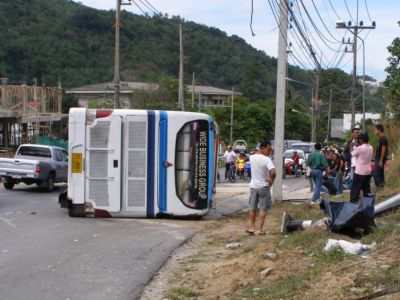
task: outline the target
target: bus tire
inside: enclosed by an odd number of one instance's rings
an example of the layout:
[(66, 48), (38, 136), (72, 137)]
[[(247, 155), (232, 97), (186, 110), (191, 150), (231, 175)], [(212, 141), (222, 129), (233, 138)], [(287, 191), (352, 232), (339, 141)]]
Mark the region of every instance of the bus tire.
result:
[(71, 204), (68, 209), (68, 213), (70, 217), (86, 217), (85, 209), (85, 205), (83, 204)]
[(14, 186), (14, 183), (7, 180), (4, 180), (3, 184), (4, 188), (8, 190), (12, 190)]

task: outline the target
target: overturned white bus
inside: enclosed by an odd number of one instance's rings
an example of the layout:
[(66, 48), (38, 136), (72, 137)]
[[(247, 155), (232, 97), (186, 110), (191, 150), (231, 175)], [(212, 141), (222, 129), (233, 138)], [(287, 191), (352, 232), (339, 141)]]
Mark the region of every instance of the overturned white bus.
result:
[(60, 206), (68, 208), (70, 216), (83, 217), (152, 217), (160, 215), (187, 216), (200, 216), (208, 213), (212, 207), (213, 194), (215, 190), (218, 129), (212, 118), (205, 114), (186, 112), (120, 109), (116, 110), (100, 109), (72, 108), (69, 114), (69, 151), (68, 190), (59, 196)]

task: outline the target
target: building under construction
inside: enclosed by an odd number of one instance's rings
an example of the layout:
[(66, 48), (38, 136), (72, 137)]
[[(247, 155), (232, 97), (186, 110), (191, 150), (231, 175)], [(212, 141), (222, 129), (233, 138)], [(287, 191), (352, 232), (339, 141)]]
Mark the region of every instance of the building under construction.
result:
[(9, 85), (7, 78), (1, 78), (0, 87), (0, 149), (3, 153), (7, 151), (12, 151), (21, 144), (26, 143), (36, 143), (40, 136), (55, 137), (60, 138), (63, 130), (62, 126), (62, 91), (61, 86), (54, 88), (55, 87), (38, 86), (35, 78), (31, 87), (25, 84), (19, 85)]

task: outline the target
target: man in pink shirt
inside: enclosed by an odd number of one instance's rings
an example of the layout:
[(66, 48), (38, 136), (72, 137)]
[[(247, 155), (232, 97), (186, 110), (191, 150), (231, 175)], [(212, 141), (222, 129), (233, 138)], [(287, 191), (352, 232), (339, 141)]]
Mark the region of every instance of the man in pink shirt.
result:
[(361, 189), (363, 190), (363, 195), (364, 197), (369, 195), (371, 191), (370, 187), (371, 171), (371, 162), (373, 154), (373, 147), (368, 144), (369, 138), (368, 133), (364, 133), (359, 136), (360, 146), (356, 148), (351, 153), (352, 157), (356, 157), (355, 172), (353, 179), (350, 195), (350, 202), (354, 203), (358, 203)]

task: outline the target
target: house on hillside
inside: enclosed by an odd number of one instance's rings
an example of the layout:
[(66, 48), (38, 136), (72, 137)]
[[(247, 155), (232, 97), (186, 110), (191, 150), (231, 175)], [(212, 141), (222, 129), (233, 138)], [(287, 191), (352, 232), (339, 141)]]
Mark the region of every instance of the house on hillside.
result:
[[(100, 105), (102, 104), (113, 103), (114, 95), (114, 90), (115, 86), (113, 82), (105, 82), (89, 85), (83, 86), (66, 90), (66, 94), (71, 94), (76, 96), (78, 100), (78, 106), (83, 107), (89, 107), (91, 103), (96, 103)], [(158, 84), (138, 82), (120, 82), (120, 100), (121, 106), (126, 107), (130, 107), (131, 96), (137, 91), (153, 91), (158, 89)]]
[[(185, 99), (187, 103), (193, 102), (193, 106), (198, 106), (199, 102), (201, 107), (225, 107), (231, 105), (232, 96), (241, 96), (241, 93), (210, 86), (193, 85), (187, 85), (185, 90), (193, 96), (189, 99)], [(83, 86), (66, 90), (66, 94), (72, 94), (76, 96), (78, 100), (78, 105), (82, 107), (88, 107), (92, 104), (109, 104), (113, 103), (114, 95), (114, 82), (104, 82), (106, 83), (101, 83)], [(146, 91), (155, 91), (159, 88), (158, 84), (139, 82), (121, 82), (120, 91), (120, 101), (123, 106), (128, 108), (135, 93)]]

